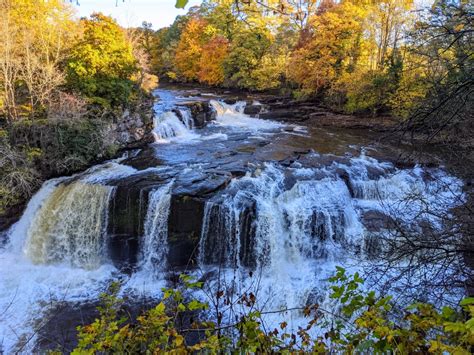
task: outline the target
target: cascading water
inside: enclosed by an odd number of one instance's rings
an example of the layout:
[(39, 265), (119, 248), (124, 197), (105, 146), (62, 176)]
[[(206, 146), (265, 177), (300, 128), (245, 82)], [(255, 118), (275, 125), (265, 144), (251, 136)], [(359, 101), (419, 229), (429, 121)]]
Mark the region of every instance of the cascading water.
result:
[[(232, 181), (223, 194), (207, 202), (200, 245), (200, 265), (203, 270), (221, 269), (212, 287), (221, 288), (225, 285), (236, 295), (251, 291), (259, 293), (261, 310), (271, 310), (304, 307), (307, 302), (318, 302), (330, 308), (326, 280), (336, 265), (343, 265), (353, 272), (358, 271), (362, 262), (366, 262), (370, 238), (381, 236), (385, 231), (369, 232), (362, 217), (366, 211), (378, 210), (393, 218), (406, 218), (407, 223), (421, 223), (425, 219), (436, 226), (436, 220), (431, 216), (420, 213), (425, 201), (445, 210), (456, 203), (454, 198), (460, 194), (461, 182), (438, 171), (430, 173), (436, 177), (436, 181), (425, 181), (422, 176), (427, 174), (419, 169), (408, 171), (397, 171), (391, 164), (378, 162), (363, 155), (344, 164), (335, 163), (328, 167), (312, 169), (302, 168), (286, 168), (273, 164), (268, 164), (254, 173)], [(298, 325), (300, 314), (286, 314)], [(346, 180), (340, 177), (342, 168), (351, 177)], [(418, 201), (412, 198), (414, 193), (426, 199)], [(259, 277), (248, 278), (249, 270)], [(376, 173), (380, 175), (369, 176), (368, 172)], [(249, 215), (254, 224), (248, 224)], [(411, 215), (416, 216), (417, 221), (412, 220)]]
[(100, 265), (104, 256), (104, 249), (108, 204), (113, 189), (111, 187), (79, 182), (74, 182), (70, 184), (61, 184), (52, 193), (37, 213), (28, 232), (28, 236), (25, 247), (25, 255), (35, 263), (42, 264), (65, 262), (77, 267), (96, 268)]
[(199, 137), (198, 135), (192, 132), (193, 125), (191, 124), (192, 119), (188, 113), (185, 114), (186, 119), (184, 124), (180, 119), (176, 113), (172, 111), (166, 111), (168, 112), (163, 112), (155, 116), (154, 121), (154, 126), (153, 133), (155, 137), (157, 142), (167, 142), (171, 139), (176, 138), (174, 139), (188, 140)]
[[(214, 100), (210, 103), (217, 113), (216, 121), (196, 130), (189, 110), (163, 102), (155, 119), (154, 133), (158, 142), (176, 142), (153, 147), (153, 159), (141, 158), (140, 163), (150, 162), (143, 170), (137, 170), (124, 161), (116, 161), (96, 166), (77, 176), (49, 180), (31, 200), (21, 219), (9, 232), (9, 242), (0, 253), (0, 262), (5, 271), (0, 271), (0, 340), (8, 351), (13, 351), (20, 339), (11, 329), (20, 328), (19, 335), (35, 332), (30, 321), (41, 312), (41, 304), (63, 301), (79, 302), (95, 300), (111, 280), (121, 279), (123, 292), (159, 298), (170, 274), (171, 256), (173, 245), (186, 245), (172, 231), (173, 223), (181, 215), (194, 221), (177, 220), (193, 230), (183, 228), (182, 238), (189, 236), (198, 267), (192, 270), (199, 277), (206, 273), (206, 285), (213, 294), (224, 287), (233, 298), (249, 291), (255, 293), (260, 310), (279, 310), (317, 302), (329, 307), (327, 280), (338, 264), (355, 271), (369, 260), (369, 240), (380, 238), (389, 226), (372, 229), (366, 215), (372, 213), (401, 220), (409, 226), (424, 222), (436, 228), (442, 226), (443, 221), (423, 210), (427, 205), (436, 211), (447, 210), (460, 202), (454, 197), (461, 195), (462, 182), (439, 169), (397, 169), (391, 164), (364, 155), (324, 156), (311, 152), (313, 141), (298, 141), (299, 137), (288, 137), (282, 123), (253, 118), (243, 113), (245, 101), (230, 105)], [(112, 238), (119, 246), (128, 245), (136, 262), (128, 275), (114, 265), (107, 252), (107, 244)], [(304, 159), (272, 154), (279, 144), (286, 150), (305, 155)], [(297, 327), (301, 315), (290, 311), (285, 317)], [(223, 314), (224, 320), (233, 323), (236, 309)], [(270, 323), (281, 320), (281, 314), (265, 316)], [(115, 212), (108, 219), (109, 208)], [(257, 143), (249, 143), (258, 135)], [(120, 227), (109, 229), (111, 223)]]
[(282, 128), (286, 125), (273, 121), (263, 120), (251, 117), (243, 113), (246, 103), (245, 101), (239, 101), (232, 105), (227, 104), (221, 101), (211, 100), (210, 103), (217, 113), (216, 123), (220, 126), (253, 131), (274, 131)]
[(168, 226), (167, 228), (171, 196), (170, 191), (173, 182), (170, 183), (149, 193), (149, 199), (147, 212), (144, 224), (144, 235), (140, 253), (140, 268), (142, 272), (149, 273), (154, 276), (165, 270), (168, 247), (167, 248)]

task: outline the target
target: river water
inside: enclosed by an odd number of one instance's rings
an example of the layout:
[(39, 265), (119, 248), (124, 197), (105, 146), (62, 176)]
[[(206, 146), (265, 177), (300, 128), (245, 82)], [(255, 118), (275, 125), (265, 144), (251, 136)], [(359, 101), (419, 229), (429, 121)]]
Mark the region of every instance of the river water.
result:
[[(94, 167), (80, 174), (47, 181), (31, 200), (22, 217), (8, 232), (8, 241), (0, 251), (0, 344), (7, 353), (20, 349), (26, 353), (32, 350), (49, 311), (61, 302), (82, 303), (94, 302), (112, 280), (121, 280), (123, 295), (137, 295), (156, 300), (175, 275), (185, 271), (205, 280), (205, 291), (224, 290), (231, 299), (249, 291), (256, 295), (259, 309), (269, 311), (300, 307), (310, 303), (319, 303), (331, 308), (327, 279), (339, 264), (352, 272), (365, 270), (375, 263), (386, 238), (397, 237), (390, 221), (395, 220), (418, 231), (428, 224), (432, 228), (443, 228), (442, 221), (431, 211), (446, 211), (460, 203), (463, 181), (446, 173), (442, 167), (423, 167), (397, 168), (393, 162), (394, 148), (377, 143), (369, 133), (318, 128), (250, 117), (242, 112), (247, 102), (241, 101), (231, 105), (214, 96), (186, 97), (182, 91), (158, 90), (154, 128), (155, 143), (121, 158)], [(209, 100), (216, 119), (197, 129), (188, 102)], [(283, 315), (291, 328), (299, 325), (302, 317), (298, 311), (288, 311)], [(224, 321), (231, 321), (241, 310), (236, 307), (224, 311)], [(282, 314), (268, 316), (266, 321), (270, 324), (282, 319)], [(206, 300), (205, 292), (197, 292), (194, 296)], [(385, 275), (366, 275), (380, 281)], [(425, 295), (427, 290), (413, 290)]]

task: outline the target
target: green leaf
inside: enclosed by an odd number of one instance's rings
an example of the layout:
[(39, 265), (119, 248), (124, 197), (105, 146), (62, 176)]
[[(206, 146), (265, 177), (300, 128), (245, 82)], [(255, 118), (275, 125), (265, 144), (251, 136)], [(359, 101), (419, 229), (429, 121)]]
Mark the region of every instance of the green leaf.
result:
[(161, 302), (155, 307), (155, 311), (159, 314), (164, 314), (166, 308), (164, 303), (162, 302)]
[(202, 303), (196, 300), (192, 300), (188, 305), (188, 309), (192, 311), (195, 310), (202, 309), (206, 309), (208, 305), (204, 303)]
[(176, 4), (175, 7), (178, 8), (183, 8), (187, 5), (188, 1), (189, 0), (176, 0)]
[(474, 304), (474, 297), (469, 297), (464, 299), (460, 302), (461, 307), (462, 306)]

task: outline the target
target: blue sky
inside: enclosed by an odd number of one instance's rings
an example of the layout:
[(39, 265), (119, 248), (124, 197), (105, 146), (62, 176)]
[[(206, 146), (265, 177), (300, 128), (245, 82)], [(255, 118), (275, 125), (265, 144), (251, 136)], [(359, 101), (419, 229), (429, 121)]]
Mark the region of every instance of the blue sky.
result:
[(144, 21), (151, 22), (155, 30), (170, 25), (174, 20), (177, 15), (182, 15), (186, 13), (190, 6), (201, 4), (201, 0), (190, 0), (185, 9), (175, 9), (175, 0), (128, 0), (115, 2), (117, 0), (78, 0), (79, 6), (75, 5), (75, 0), (72, 3), (77, 10), (79, 16), (87, 16), (94, 12), (101, 12), (114, 18), (124, 27), (132, 27), (139, 26)]

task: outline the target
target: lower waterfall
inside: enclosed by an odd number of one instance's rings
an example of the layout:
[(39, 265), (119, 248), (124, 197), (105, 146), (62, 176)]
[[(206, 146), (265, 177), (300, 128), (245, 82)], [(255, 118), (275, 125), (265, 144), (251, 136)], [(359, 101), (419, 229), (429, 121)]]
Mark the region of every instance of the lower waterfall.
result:
[(140, 272), (150, 273), (155, 278), (159, 276), (159, 273), (165, 271), (168, 248), (167, 246), (168, 228), (168, 220), (171, 196), (170, 191), (173, 181), (168, 184), (149, 193), (148, 206), (144, 224), (144, 234), (141, 247), (140, 256)]
[(65, 262), (73, 266), (92, 269), (98, 267), (104, 259), (104, 250), (108, 205), (113, 188), (107, 186), (77, 182), (58, 185), (37, 213), (28, 231), (25, 247), (25, 254), (35, 263), (43, 264)]

